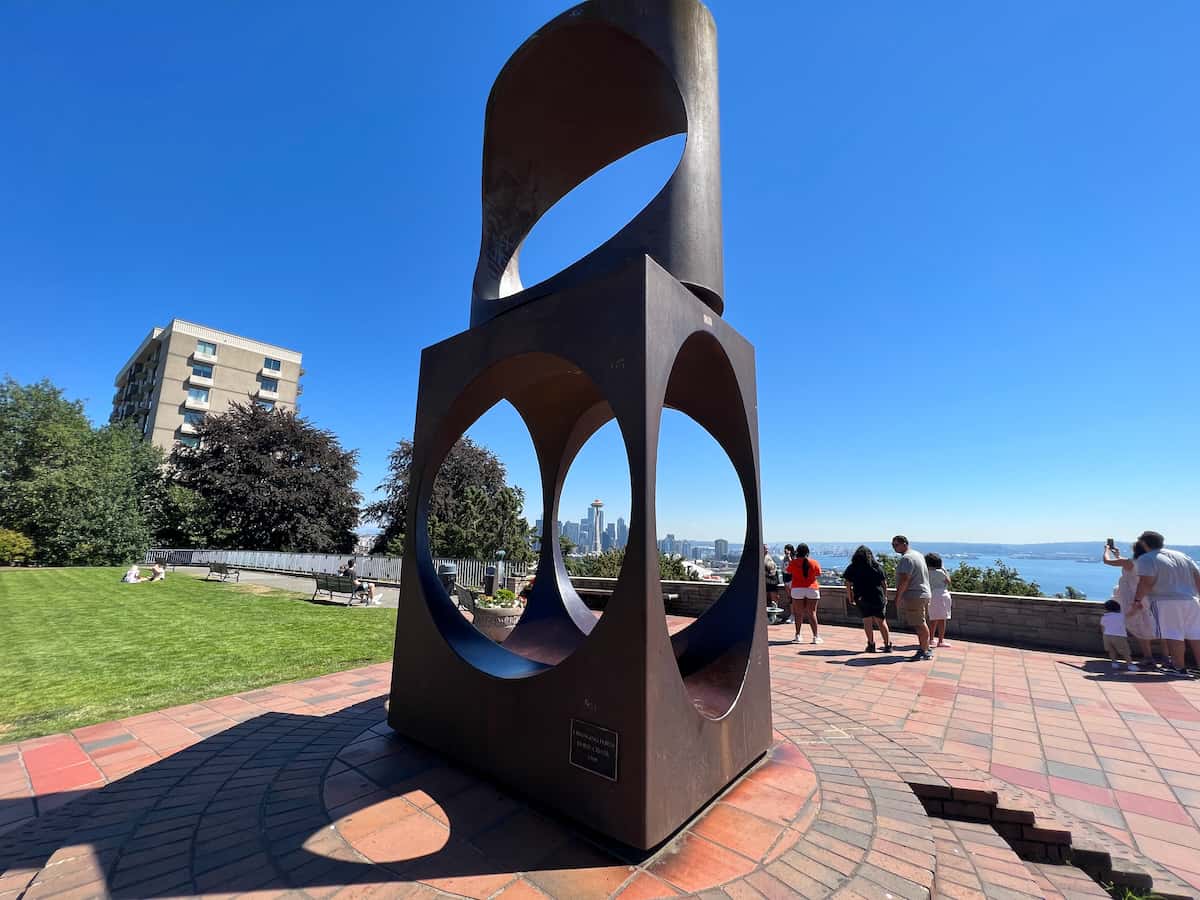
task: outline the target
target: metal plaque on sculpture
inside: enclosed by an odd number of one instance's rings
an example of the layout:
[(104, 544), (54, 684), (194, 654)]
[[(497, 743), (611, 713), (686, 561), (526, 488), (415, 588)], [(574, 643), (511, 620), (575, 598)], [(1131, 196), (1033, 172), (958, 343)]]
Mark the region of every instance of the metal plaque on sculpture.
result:
[(616, 732), (587, 722), (571, 719), (570, 762), (576, 766), (613, 781), (617, 781), (618, 749), (619, 736)]

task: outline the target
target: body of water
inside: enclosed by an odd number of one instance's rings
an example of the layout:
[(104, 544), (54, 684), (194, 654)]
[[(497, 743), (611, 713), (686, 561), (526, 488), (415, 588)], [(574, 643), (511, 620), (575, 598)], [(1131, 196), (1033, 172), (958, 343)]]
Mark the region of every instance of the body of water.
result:
[[(997, 559), (1017, 570), (1026, 581), (1036, 581), (1044, 595), (1050, 596), (1063, 591), (1069, 585), (1086, 594), (1089, 600), (1103, 601), (1109, 599), (1120, 575), (1120, 569), (1097, 562), (998, 556), (980, 556), (972, 559), (944, 558), (944, 568), (951, 573), (962, 562), (981, 569), (994, 567)], [(812, 555), (826, 571), (841, 571), (849, 564), (847, 557)]]

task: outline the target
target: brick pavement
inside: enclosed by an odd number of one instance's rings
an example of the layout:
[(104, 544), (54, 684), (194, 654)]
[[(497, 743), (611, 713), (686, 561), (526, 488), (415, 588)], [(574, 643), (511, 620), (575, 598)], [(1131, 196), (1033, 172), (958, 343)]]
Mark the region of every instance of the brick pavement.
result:
[(1156, 672), (1114, 674), (1107, 660), (958, 641), (938, 652), (933, 663), (892, 662), (896, 658), (859, 654), (863, 641), (849, 629), (822, 629), (830, 643), (817, 647), (802, 645), (798, 653), (772, 656), (772, 682), (803, 683), (810, 698), (834, 699), (846, 714), (870, 712), (883, 719), (902, 723), (905, 731), (925, 737), (947, 754), (968, 761), (997, 778), (1103, 830), (1114, 839), (1149, 856), (1200, 890), (1200, 682), (1179, 680)]
[[(1176, 895), (1200, 896), (1165, 870), (1200, 888), (1197, 862), (1200, 684), (1166, 680), (1157, 674), (1112, 676), (1092, 659), (966, 643), (943, 650), (931, 664), (861, 654), (861, 633), (827, 627), (820, 647), (772, 641), (776, 742), (767, 758), (663, 848), (649, 857), (616, 850), (391, 733), (381, 721), (389, 667), (380, 665), (98, 725), (0, 748), (0, 897), (303, 896), (662, 896), (1013, 897), (1104, 896), (1079, 869), (1017, 857), (1064, 851)], [(930, 817), (927, 810), (986, 818), (1021, 840), (1007, 843), (992, 825)], [(791, 627), (771, 628), (775, 640)]]

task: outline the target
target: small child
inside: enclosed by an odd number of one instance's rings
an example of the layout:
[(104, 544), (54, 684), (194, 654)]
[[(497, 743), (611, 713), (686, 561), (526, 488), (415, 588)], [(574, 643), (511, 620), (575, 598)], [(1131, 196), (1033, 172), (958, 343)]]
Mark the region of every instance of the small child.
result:
[(925, 558), (930, 580), (931, 594), (928, 612), (931, 645), (936, 638), (936, 647), (946, 646), (945, 637), (947, 620), (951, 618), (952, 597), (949, 591), (951, 579), (948, 573), (944, 571), (942, 558), (936, 553), (926, 553)]
[(1103, 634), (1104, 647), (1110, 658), (1112, 670), (1118, 670), (1122, 667), (1118, 657), (1123, 657), (1128, 671), (1138, 671), (1136, 664), (1132, 661), (1126, 628), (1125, 616), (1118, 601), (1110, 598), (1104, 605), (1106, 611), (1100, 621)]

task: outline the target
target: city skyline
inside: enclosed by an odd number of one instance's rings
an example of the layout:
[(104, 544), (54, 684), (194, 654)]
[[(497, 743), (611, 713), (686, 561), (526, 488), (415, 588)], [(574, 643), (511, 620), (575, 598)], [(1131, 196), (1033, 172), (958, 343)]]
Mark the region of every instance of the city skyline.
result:
[[(1200, 260), (1192, 236), (1200, 232), (1200, 122), (1185, 86), (1199, 77), (1200, 6), (1169, 3), (1132, 17), (1120, 4), (1025, 6), (1001, 15), (988, 6), (871, 7), (712, 3), (719, 36), (726, 321), (755, 345), (763, 532), (791, 540), (811, 532), (851, 541), (903, 532), (969, 541), (1046, 542), (1159, 530), (1175, 543), (1200, 544), (1200, 480), (1194, 477), (1200, 422), (1188, 404), (1200, 386), (1191, 339), (1200, 329)], [(8, 300), (2, 371), (27, 384), (48, 377), (100, 424), (111, 414), (112, 378), (150, 324), (174, 317), (304, 350), (303, 415), (359, 453), (359, 489), (372, 500), (396, 441), (411, 437), (420, 349), (465, 328), (480, 233), (480, 137), (488, 87), (514, 47), (563, 8), (556, 0), (401, 9), (381, 5), (347, 17), (309, 0), (287, 8), (182, 7), (134, 1), (116, 8), (82, 6), (66, 17), (44, 3), (6, 7), (0, 39), (8, 76), (0, 108), (15, 140), (0, 142), (0, 165), (9, 174), (0, 229), (0, 296)], [(648, 146), (591, 179), (543, 218), (520, 252), (528, 283), (561, 269), (613, 234), (653, 196), (680, 159), (681, 137)], [(742, 493), (706, 433), (667, 412), (659, 458), (657, 529), (681, 534), (744, 534)], [(628, 511), (628, 464), (619, 434), (602, 434), (568, 474), (561, 514), (577, 517), (590, 500), (574, 481)], [(524, 426), (501, 407), (468, 432), (504, 460), (533, 521), (540, 506), (539, 474)], [(779, 103), (795, 104), (803, 114), (780, 117)]]

